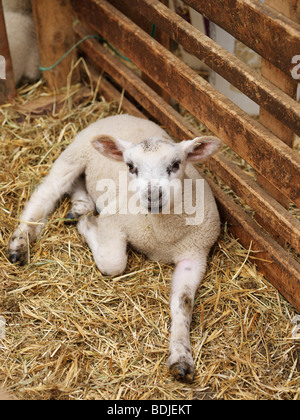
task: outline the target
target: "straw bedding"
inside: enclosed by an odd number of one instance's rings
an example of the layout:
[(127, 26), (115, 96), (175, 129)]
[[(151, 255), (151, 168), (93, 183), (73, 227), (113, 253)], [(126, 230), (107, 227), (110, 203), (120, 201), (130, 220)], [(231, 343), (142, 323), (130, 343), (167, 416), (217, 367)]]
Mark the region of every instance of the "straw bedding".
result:
[[(66, 197), (52, 216), (42, 235), (31, 249), (30, 264), (22, 268), (11, 265), (6, 258), (7, 241), (16, 225), (23, 206), (35, 187), (48, 172), (52, 164), (78, 131), (98, 119), (118, 112), (119, 104), (108, 103), (90, 91), (75, 106), (70, 99), (70, 91), (65, 93), (69, 100), (62, 106), (45, 115), (36, 115), (32, 118), (23, 110), (35, 101), (46, 101), (50, 94), (40, 81), (34, 86), (22, 88), (14, 105), (0, 107), (0, 314), (6, 319), (6, 337), (0, 340), (0, 384), (21, 399), (166, 399), (300, 399), (300, 351), (299, 336), (292, 335), (294, 310), (258, 272), (249, 258), (251, 251), (243, 248), (228, 234), (225, 225), (219, 241), (212, 250), (206, 276), (197, 294), (191, 331), (191, 338), (197, 373), (193, 385), (175, 382), (166, 368), (170, 322), (169, 301), (170, 283), (173, 267), (149, 261), (130, 250), (128, 267), (123, 277), (111, 278), (102, 276), (95, 266), (91, 253), (77, 232), (76, 227), (63, 222), (70, 204)], [(83, 86), (77, 85), (72, 93), (76, 95)]]

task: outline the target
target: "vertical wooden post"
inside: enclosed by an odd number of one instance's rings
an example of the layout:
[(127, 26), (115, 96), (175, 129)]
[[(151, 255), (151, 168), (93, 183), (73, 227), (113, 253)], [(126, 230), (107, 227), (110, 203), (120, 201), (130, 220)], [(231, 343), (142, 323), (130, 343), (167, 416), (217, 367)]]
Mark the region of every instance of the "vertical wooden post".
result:
[[(75, 43), (75, 36), (72, 25), (72, 8), (69, 0), (31, 0), (39, 47), (41, 63), (42, 68), (48, 68), (54, 65)], [(54, 90), (67, 85), (67, 78), (70, 72), (73, 60), (76, 60), (76, 49), (51, 70), (44, 71), (43, 75), (49, 87)], [(72, 83), (78, 80), (78, 73), (74, 72)]]
[[(12, 64), (8, 42), (6, 29), (3, 10), (2, 4), (2, 0), (0, 0), (0, 56), (4, 57), (5, 63), (5, 75), (6, 79), (0, 79), (0, 104), (13, 100), (15, 93), (15, 84), (14, 80)], [(3, 60), (3, 58), (0, 59)]]
[[(297, 91), (297, 81), (295, 81), (288, 75), (284, 73), (266, 60), (262, 59), (262, 75), (284, 91), (286, 93), (293, 98), (296, 99)], [(260, 122), (270, 130), (289, 146), (293, 148), (294, 138), (294, 133), (281, 122), (276, 119), (270, 114), (268, 112), (261, 108), (260, 113)], [(265, 3), (291, 19), (300, 22), (300, 4), (299, 0), (265, 0)], [(258, 182), (279, 202), (286, 208), (290, 207), (288, 198), (282, 195), (278, 190), (259, 174), (257, 175)]]

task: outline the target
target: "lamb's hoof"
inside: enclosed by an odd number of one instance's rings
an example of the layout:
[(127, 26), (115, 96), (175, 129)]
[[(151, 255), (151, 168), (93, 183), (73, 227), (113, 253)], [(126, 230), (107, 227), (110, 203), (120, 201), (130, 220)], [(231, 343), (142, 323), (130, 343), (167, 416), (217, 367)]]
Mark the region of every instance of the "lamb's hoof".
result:
[(12, 238), (9, 244), (8, 249), (8, 257), (9, 261), (13, 264), (18, 264), (22, 266), (26, 264), (28, 260), (28, 245), (26, 239), (22, 236), (17, 234), (12, 237)]
[(11, 263), (15, 265), (24, 266), (26, 262), (27, 259), (25, 255), (23, 255), (16, 253), (12, 253), (8, 255), (8, 258)]
[(174, 363), (170, 368), (171, 373), (175, 378), (177, 380), (190, 383), (193, 381), (194, 375), (194, 368), (187, 363), (185, 362), (177, 362), (179, 363)]

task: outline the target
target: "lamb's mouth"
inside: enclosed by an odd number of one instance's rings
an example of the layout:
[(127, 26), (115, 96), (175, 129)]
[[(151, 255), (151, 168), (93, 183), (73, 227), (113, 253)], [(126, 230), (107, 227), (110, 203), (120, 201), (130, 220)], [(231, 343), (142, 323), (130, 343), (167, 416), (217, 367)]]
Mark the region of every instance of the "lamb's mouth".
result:
[(162, 196), (160, 196), (159, 199), (155, 200), (149, 200), (148, 198), (148, 207), (147, 205), (148, 211), (152, 214), (157, 214), (162, 213), (163, 210), (167, 208), (168, 204), (168, 200), (166, 200), (166, 198)]
[(150, 186), (148, 186), (148, 211), (153, 214), (161, 213), (165, 205), (163, 205), (163, 190), (161, 186), (159, 188), (155, 193), (152, 192)]

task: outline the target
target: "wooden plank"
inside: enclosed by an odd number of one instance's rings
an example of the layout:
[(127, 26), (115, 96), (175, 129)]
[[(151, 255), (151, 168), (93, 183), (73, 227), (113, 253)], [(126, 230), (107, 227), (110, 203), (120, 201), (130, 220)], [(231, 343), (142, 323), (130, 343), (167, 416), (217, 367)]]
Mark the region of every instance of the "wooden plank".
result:
[[(151, 115), (161, 124), (167, 127), (171, 135), (178, 139), (188, 139), (201, 135), (178, 113), (169, 105), (168, 105), (145, 84), (141, 81), (139, 77), (113, 56), (95, 40), (88, 40), (79, 47), (90, 60), (95, 68), (105, 71), (133, 97)], [(273, 230), (277, 232), (276, 239), (283, 238), (293, 246), (296, 251), (300, 253), (300, 223), (285, 210), (261, 188), (260, 188), (252, 178), (227, 159), (222, 154), (218, 154), (210, 159), (208, 163), (209, 168), (227, 184), (228, 186), (263, 218), (268, 220)], [(75, 30), (80, 38), (84, 38), (88, 33), (81, 25), (77, 25)], [(106, 90), (106, 96), (111, 97), (109, 85)], [(96, 84), (98, 78), (94, 75), (93, 78)], [(133, 113), (126, 106), (126, 112)], [(117, 102), (121, 95), (117, 94)]]
[(217, 200), (219, 209), (225, 220), (229, 223), (230, 230), (246, 249), (251, 246), (251, 250), (255, 251), (254, 260), (259, 269), (265, 276), (296, 309), (300, 312), (300, 265), (268, 235), (238, 206), (222, 191), (212, 182), (209, 181), (210, 185)]
[[(259, 221), (262, 226), (281, 244), (288, 242), (300, 255), (300, 222), (286, 210), (270, 195), (262, 188), (248, 175), (225, 157), (226, 156), (218, 155), (209, 160), (208, 165), (212, 172), (222, 179), (224, 183), (230, 187), (240, 198), (255, 211), (255, 217), (259, 216)], [(267, 225), (261, 222), (268, 221)]]
[(194, 8), (210, 20), (214, 22), (262, 56), (291, 77), (292, 63), (292, 57), (299, 54), (300, 26), (294, 22), (263, 3), (259, 0), (185, 0), (185, 3)]
[[(153, 22), (149, 22), (149, 26), (148, 33), (150, 33), (154, 30), (154, 31), (152, 35), (156, 40), (157, 41), (167, 49), (170, 50), (170, 40), (166, 33), (159, 28), (153, 28)], [(167, 102), (170, 103), (171, 101), (170, 95), (169, 95), (159, 86), (145, 73), (143, 71), (142, 75), (142, 79), (156, 92)], [(160, 3), (166, 6), (170, 5), (169, 4), (169, 0), (159, 0)], [(134, 3), (130, 2), (131, 8), (137, 10)], [(140, 16), (144, 16), (141, 13)]]
[[(50, 68), (62, 58), (64, 54), (70, 50), (75, 45), (75, 37), (72, 26), (72, 9), (69, 0), (31, 0), (32, 7), (36, 28), (40, 54), (41, 64), (42, 68)], [(52, 69), (42, 73), (50, 89), (56, 90), (67, 85), (68, 81), (68, 76), (72, 66), (72, 62), (76, 60), (76, 52), (75, 50)], [(76, 69), (73, 73), (72, 83), (79, 81), (79, 74)]]
[[(263, 58), (261, 72), (264, 77), (290, 96), (295, 100), (297, 99), (297, 91), (298, 83), (268, 61)], [(272, 112), (268, 112), (267, 110), (261, 109), (260, 112), (260, 121), (265, 127), (269, 129), (277, 136), (289, 146), (293, 148), (294, 138), (294, 132), (286, 127), (283, 123), (282, 119), (275, 116)], [(295, 21), (297, 17), (297, 14), (295, 10), (295, 0), (285, 0), (284, 3), (277, 0), (265, 0), (265, 4), (274, 8), (285, 15), (289, 18)], [(257, 180), (272, 196), (286, 208), (289, 209), (289, 200), (284, 196), (265, 179), (262, 175), (258, 174)], [(264, 220), (259, 220), (259, 222), (264, 224)], [(300, 15), (299, 20), (297, 23), (300, 23)]]
[[(152, 33), (153, 28), (152, 23), (150, 20), (144, 17), (131, 1), (117, 0), (110, 0), (111, 4), (116, 7), (125, 15), (129, 18), (146, 32), (149, 34)], [(147, 75), (146, 73), (142, 72), (142, 79), (156, 92), (166, 100), (166, 102), (170, 102), (170, 96)], [(163, 30), (162, 32), (159, 28), (155, 28), (154, 38), (164, 46), (168, 49), (170, 49), (170, 40)], [(168, 5), (170, 0), (159, 0), (162, 4)]]
[[(160, 27), (173, 39), (184, 47), (189, 53), (194, 55), (232, 84), (267, 111), (300, 135), (300, 105), (291, 98), (289, 94), (284, 94), (282, 91), (237, 58), (208, 37), (193, 27), (174, 12), (166, 7), (157, 0), (110, 0), (116, 6), (131, 4), (135, 10), (141, 13), (151, 21)], [(291, 78), (283, 74), (287, 78)]]
[(115, 8), (104, 0), (100, 1), (90, 0), (88, 10), (80, 0), (73, 0), (72, 4), (82, 20), (92, 27), (93, 31), (100, 32), (112, 44), (118, 48), (188, 110), (207, 126), (212, 131), (223, 140), (255, 169), (266, 177), (296, 204), (300, 207), (300, 156), (283, 143), (257, 122), (253, 120), (192, 70), (135, 25)]
[(0, 105), (8, 101), (12, 101), (15, 96), (15, 84), (14, 80), (12, 64), (8, 42), (6, 29), (3, 10), (2, 1), (0, 0), (0, 56), (4, 57), (5, 61), (6, 69), (6, 79), (0, 79)]
[(270, 6), (279, 12), (291, 19), (295, 22), (299, 23), (300, 21), (300, 4), (299, 0), (272, 0), (272, 5), (271, 5), (267, 2)]
[[(278, 87), (282, 92), (290, 97), (295, 102), (296, 106), (300, 105), (296, 102), (297, 95), (297, 91), (298, 83), (269, 62), (263, 58), (261, 70), (262, 75), (265, 79), (270, 81), (276, 89)], [(284, 119), (279, 116), (281, 115), (271, 110), (260, 108), (260, 122), (269, 129), (290, 147), (293, 147), (294, 139), (294, 133), (298, 134), (298, 130), (296, 130), (290, 125), (284, 124)], [(289, 130), (286, 125), (291, 128)]]
[[(105, 71), (120, 85), (138, 102), (142, 105), (143, 109), (145, 110), (164, 126), (171, 128), (172, 135), (176, 138), (183, 140), (189, 138), (196, 137), (195, 131), (191, 125), (187, 130), (186, 121), (168, 104), (147, 85), (142, 81), (138, 75), (133, 72), (126, 66), (120, 62), (120, 60), (111, 54), (101, 45), (92, 38), (79, 45), (79, 49), (85, 54), (96, 69)], [(74, 28), (80, 40), (90, 33), (78, 23)]]

